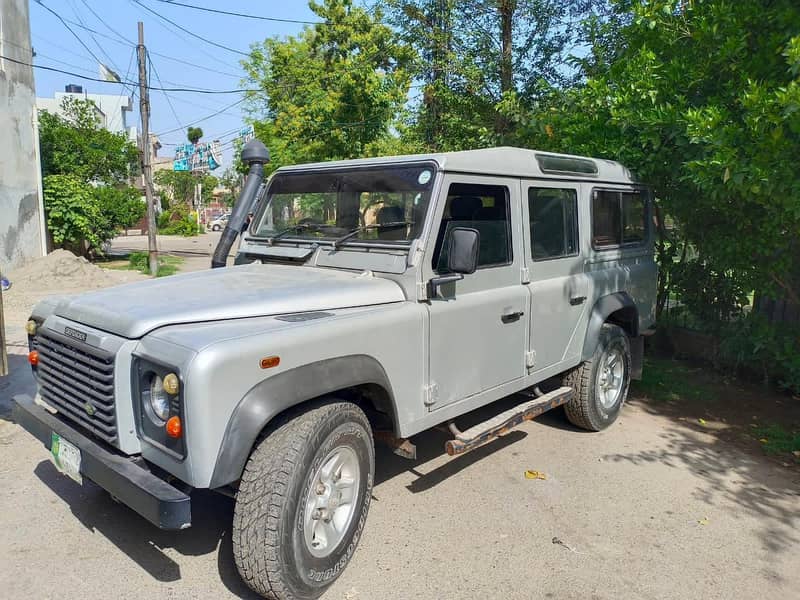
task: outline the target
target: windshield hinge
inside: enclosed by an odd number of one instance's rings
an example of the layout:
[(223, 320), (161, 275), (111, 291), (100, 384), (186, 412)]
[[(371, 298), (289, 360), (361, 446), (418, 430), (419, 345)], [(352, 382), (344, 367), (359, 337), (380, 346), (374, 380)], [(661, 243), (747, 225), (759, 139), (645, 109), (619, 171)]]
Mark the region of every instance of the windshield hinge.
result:
[(417, 300), (421, 302), (428, 300), (428, 284), (421, 282), (417, 282)]
[(536, 361), (536, 351), (528, 351), (525, 355), (526, 367), (531, 370), (535, 365)]
[(431, 406), (438, 401), (438, 386), (435, 382), (428, 385), (423, 388), (423, 401), (426, 406)]
[(521, 282), (522, 284), (526, 284), (530, 283), (531, 279), (530, 278), (530, 272), (528, 267), (522, 267), (521, 270)]

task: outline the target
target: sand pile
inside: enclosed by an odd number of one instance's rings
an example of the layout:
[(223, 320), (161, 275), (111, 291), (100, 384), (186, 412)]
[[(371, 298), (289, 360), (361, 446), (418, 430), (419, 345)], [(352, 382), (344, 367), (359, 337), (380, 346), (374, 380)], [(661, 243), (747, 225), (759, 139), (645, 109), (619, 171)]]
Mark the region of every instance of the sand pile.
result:
[(6, 323), (11, 324), (17, 321), (24, 321), (35, 303), (48, 295), (74, 294), (93, 289), (108, 287), (146, 278), (135, 271), (119, 271), (103, 269), (63, 249), (59, 249), (44, 257), (32, 261), (6, 274), (12, 285), (11, 289), (3, 293), (3, 303)]

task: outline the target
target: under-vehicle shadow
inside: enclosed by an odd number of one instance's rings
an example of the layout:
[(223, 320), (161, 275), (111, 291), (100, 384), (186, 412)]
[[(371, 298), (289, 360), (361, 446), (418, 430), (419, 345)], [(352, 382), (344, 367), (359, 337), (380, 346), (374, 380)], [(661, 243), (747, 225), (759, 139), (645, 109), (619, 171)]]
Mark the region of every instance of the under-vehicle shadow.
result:
[(89, 530), (103, 535), (156, 580), (167, 583), (182, 579), (180, 567), (164, 550), (172, 549), (185, 556), (199, 556), (217, 552), (217, 563), (221, 581), (232, 594), (245, 599), (255, 599), (260, 597), (249, 590), (238, 574), (233, 560), (231, 534), (233, 499), (213, 492), (198, 490), (192, 493), (192, 527), (182, 531), (164, 531), (151, 524), (126, 506), (117, 502), (106, 492), (89, 481), (81, 486), (59, 473), (49, 461), (42, 461), (35, 469), (36, 476), (67, 504), (76, 518)]
[[(170, 549), (184, 556), (200, 556), (217, 552), (217, 567), (221, 581), (232, 594), (245, 599), (258, 598), (241, 579), (234, 564), (231, 535), (234, 499), (210, 491), (197, 490), (192, 493), (192, 527), (183, 531), (168, 531), (160, 530), (90, 481), (80, 486), (57, 471), (50, 461), (44, 460), (37, 465), (34, 472), (39, 479), (69, 506), (74, 516), (89, 530), (103, 535), (157, 581), (168, 583), (182, 579), (181, 566), (163, 550)], [(376, 447), (376, 485), (408, 471), (419, 475), (407, 488), (413, 493), (423, 492), (443, 483), (463, 470), (496, 452), (504, 450), (528, 435), (519, 428), (471, 452), (450, 459), (428, 473), (418, 473), (415, 467), (445, 455), (444, 443), (450, 436), (449, 432), (438, 429), (431, 429), (413, 437), (417, 446), (418, 460), (410, 461), (394, 455), (388, 447), (379, 443)], [(466, 428), (491, 417), (527, 399), (516, 394), (458, 418), (459, 426)], [(553, 417), (555, 423), (566, 420), (560, 414)]]

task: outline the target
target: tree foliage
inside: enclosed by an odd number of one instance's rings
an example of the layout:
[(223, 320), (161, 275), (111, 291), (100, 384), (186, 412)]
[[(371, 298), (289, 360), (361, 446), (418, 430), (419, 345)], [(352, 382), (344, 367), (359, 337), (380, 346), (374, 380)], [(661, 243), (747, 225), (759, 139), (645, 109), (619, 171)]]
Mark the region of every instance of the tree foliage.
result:
[(138, 151), (135, 145), (129, 142), (124, 134), (113, 133), (100, 127), (93, 101), (66, 96), (62, 103), (63, 116), (43, 111), (39, 113), (40, 150), (43, 176), (61, 174), (77, 177), (81, 180), (116, 184), (125, 182), (129, 177), (138, 173)]
[(399, 40), (391, 28), (383, 23), (380, 8), (372, 11), (353, 5), (352, 0), (326, 0), (322, 3), (310, 2), (311, 9), (325, 24), (306, 27), (298, 36), (284, 39), (271, 38), (253, 46), (249, 58), (243, 62), (249, 86), (261, 90), (248, 95), (248, 104), (258, 137), (270, 147), (273, 168), (285, 164), (357, 157), (377, 153), (391, 136), (390, 129), (407, 98), (411, 77), (408, 67), (413, 55), (412, 49)]
[(139, 191), (126, 184), (130, 177), (138, 172), (138, 149), (122, 134), (116, 134), (101, 128), (94, 104), (90, 101), (67, 97), (62, 102), (63, 116), (44, 111), (39, 114), (39, 126), (43, 181), (43, 193), (48, 229), (52, 242), (81, 254), (101, 253), (103, 244), (115, 236), (121, 228), (130, 227), (142, 217), (147, 208)]
[(161, 189), (162, 209), (175, 209), (181, 207), (187, 210), (192, 207), (195, 199), (195, 187), (199, 182), (201, 185), (201, 195), (203, 203), (213, 202), (213, 191), (219, 182), (215, 176), (208, 174), (198, 176), (186, 171), (159, 170), (154, 175), (154, 183)]
[(792, 276), (800, 229), (800, 174), (794, 160), (800, 150), (800, 9), (792, 0), (694, 1), (635, 0), (628, 6), (630, 22), (616, 30), (613, 44), (595, 45), (590, 77), (582, 85), (554, 93), (547, 104), (527, 119), (522, 136), (532, 146), (619, 159), (654, 186), (664, 212), (674, 218), (683, 240), (661, 241), (662, 265), (667, 273), (675, 269), (681, 243), (689, 244), (695, 252), (687, 254), (698, 265), (676, 267), (690, 270), (683, 280), (697, 280), (698, 268), (705, 269), (704, 281), (716, 277), (718, 290), (730, 279), (742, 290), (760, 289), (798, 299), (797, 282)]
[(197, 144), (204, 135), (202, 128), (191, 126), (187, 128), (187, 137), (188, 141), (192, 144)]

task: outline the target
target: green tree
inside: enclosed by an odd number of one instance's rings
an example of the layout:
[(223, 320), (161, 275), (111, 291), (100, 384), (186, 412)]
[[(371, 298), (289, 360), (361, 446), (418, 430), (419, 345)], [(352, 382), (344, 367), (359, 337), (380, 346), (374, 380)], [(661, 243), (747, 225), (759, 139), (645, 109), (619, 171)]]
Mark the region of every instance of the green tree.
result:
[(269, 146), (272, 158), (271, 168), (290, 163), (350, 158), (373, 154), (391, 134), (390, 129), (407, 100), (411, 76), (408, 69), (413, 53), (409, 46), (399, 41), (394, 31), (383, 23), (380, 8), (370, 11), (353, 5), (352, 0), (327, 0), (322, 3), (310, 2), (311, 10), (326, 24), (310, 26), (297, 36), (284, 39), (271, 38), (253, 46), (249, 57), (243, 63), (249, 86), (260, 91), (248, 93), (248, 104), (258, 137)]
[(139, 150), (122, 134), (113, 133), (100, 127), (94, 104), (91, 100), (82, 100), (72, 97), (65, 97), (62, 103), (63, 116), (43, 111), (39, 114), (40, 147), (43, 177), (58, 174), (71, 175), (87, 182), (122, 183), (139, 172)]
[(62, 116), (43, 111), (39, 117), (40, 146), (42, 162), (44, 202), (50, 238), (55, 245), (65, 247), (83, 255), (101, 253), (103, 244), (115, 236), (121, 228), (130, 226), (144, 210), (138, 190), (126, 184), (130, 177), (138, 172), (138, 150), (124, 135), (112, 133), (100, 127), (96, 109), (92, 102), (67, 96), (62, 103)]
[[(699, 282), (709, 290), (696, 296), (711, 304), (720, 290), (761, 290), (800, 301), (797, 280), (792, 278), (800, 229), (800, 171), (795, 166), (800, 147), (800, 8), (794, 0), (741, 0), (737, 2), (637, 0), (630, 2), (630, 20), (616, 30), (613, 42), (600, 28), (592, 53), (584, 59), (590, 76), (582, 85), (556, 94), (527, 121), (521, 136), (532, 146), (619, 159), (654, 185), (663, 211), (675, 221), (683, 241), (661, 239), (662, 271), (684, 286)], [(728, 293), (734, 306), (741, 303), (742, 293)], [(691, 253), (680, 250), (681, 244), (691, 246)], [(662, 299), (667, 291), (662, 277)]]
[(193, 127), (189, 126), (187, 130), (187, 137), (188, 141), (192, 144), (197, 144), (204, 135), (202, 128), (198, 127)]
[(584, 41), (584, 31), (579, 22), (590, 17), (605, 23), (608, 10), (603, 0), (387, 0), (391, 19), (407, 42), (416, 47), (419, 59), (415, 64), (415, 77), (425, 83), (409, 132), (431, 149), (456, 150), (516, 142), (515, 127), (510, 115), (518, 105), (529, 109), (552, 88), (560, 88), (575, 82), (581, 71), (571, 59), (571, 52)]

